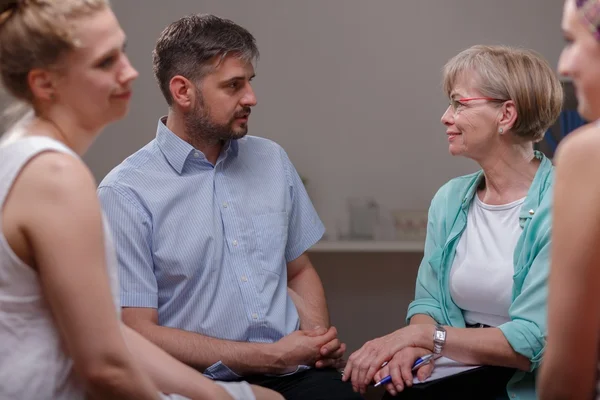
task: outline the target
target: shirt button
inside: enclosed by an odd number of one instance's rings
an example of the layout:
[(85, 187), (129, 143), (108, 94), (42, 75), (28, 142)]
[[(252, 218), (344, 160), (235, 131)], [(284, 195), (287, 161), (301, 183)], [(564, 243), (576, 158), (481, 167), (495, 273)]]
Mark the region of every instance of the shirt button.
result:
[(238, 245), (238, 241), (237, 240), (233, 240), (232, 242), (233, 246), (237, 246)]
[(516, 394), (514, 392), (512, 395), (511, 393), (511, 398), (516, 398)]
[(535, 211), (532, 209), (529, 210), (529, 215), (534, 215)]
[(198, 152), (195, 152), (194, 155), (195, 158), (198, 158), (200, 156)]
[(227, 208), (228, 207), (228, 203), (226, 202), (224, 202), (223, 205), (224, 208)]
[(258, 314), (257, 313), (253, 313), (252, 316), (252, 318), (256, 320), (257, 318), (258, 320)]
[(245, 276), (242, 276), (241, 279), (243, 282), (247, 282), (248, 280), (249, 279)]

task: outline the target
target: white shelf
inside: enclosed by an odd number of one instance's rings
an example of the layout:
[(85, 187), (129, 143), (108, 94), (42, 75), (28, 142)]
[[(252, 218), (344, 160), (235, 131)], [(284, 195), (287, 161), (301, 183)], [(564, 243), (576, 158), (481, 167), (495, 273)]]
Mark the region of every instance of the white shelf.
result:
[(423, 252), (424, 248), (424, 241), (354, 241), (348, 240), (346, 241), (320, 241), (307, 251), (312, 252), (319, 252), (323, 253), (330, 252), (414, 252)]

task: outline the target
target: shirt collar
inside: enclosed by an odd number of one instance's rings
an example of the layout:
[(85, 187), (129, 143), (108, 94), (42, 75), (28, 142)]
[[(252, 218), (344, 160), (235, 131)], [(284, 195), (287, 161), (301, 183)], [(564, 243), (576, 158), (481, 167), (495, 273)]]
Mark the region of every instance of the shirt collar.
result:
[[(540, 152), (536, 150), (534, 153), (535, 157), (541, 161), (522, 207), (519, 216), (521, 220), (532, 218), (542, 200), (543, 196), (552, 183), (553, 172), (553, 167), (551, 161)], [(479, 171), (475, 176), (464, 197), (462, 203), (462, 208), (466, 210), (469, 206), (475, 195), (478, 187), (483, 177), (483, 171)]]
[(167, 118), (166, 116), (161, 118), (158, 122), (156, 137), (156, 140), (159, 148), (170, 164), (179, 174), (181, 174), (186, 161), (188, 157), (194, 150), (193, 146), (176, 135), (165, 125)]
[[(206, 161), (206, 158), (200, 150), (196, 150), (192, 145), (179, 137), (166, 126), (167, 117), (165, 116), (159, 119), (157, 128), (156, 139), (159, 148), (171, 166), (181, 175), (187, 159), (194, 153), (199, 153), (201, 156), (200, 160)], [(217, 162), (218, 163), (231, 156), (237, 156), (238, 152), (238, 145), (237, 140), (229, 140), (224, 146)]]

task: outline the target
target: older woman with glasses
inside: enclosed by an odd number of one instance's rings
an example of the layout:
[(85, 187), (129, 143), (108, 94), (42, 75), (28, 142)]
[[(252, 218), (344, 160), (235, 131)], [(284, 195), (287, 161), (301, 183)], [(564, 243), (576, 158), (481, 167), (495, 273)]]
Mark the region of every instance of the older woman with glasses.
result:
[[(553, 169), (551, 161), (535, 150), (534, 145), (557, 118), (561, 109), (563, 96), (561, 85), (548, 63), (533, 51), (497, 46), (474, 46), (453, 57), (444, 67), (444, 87), (451, 104), (440, 119), (445, 127), (450, 153), (474, 159), (482, 167), (479, 172), (453, 179), (440, 188), (431, 203), (424, 256), (418, 272), (415, 300), (409, 306), (407, 318), (409, 325), (385, 336), (368, 342), (350, 356), (344, 375), (344, 380), (351, 380), (355, 390), (364, 392), (368, 384), (390, 377), (386, 397), (400, 394), (402, 399), (436, 399), (450, 397), (460, 399), (536, 399), (534, 377), (545, 345), (546, 307), (551, 221), (550, 206)], [(452, 375), (448, 359), (459, 365), (469, 365), (478, 367)], [(413, 372), (412, 367), (422, 357), (431, 355), (433, 360)], [(445, 377), (413, 385), (413, 373), (421, 381), (438, 376), (443, 369)], [(432, 361), (443, 356), (445, 360)]]

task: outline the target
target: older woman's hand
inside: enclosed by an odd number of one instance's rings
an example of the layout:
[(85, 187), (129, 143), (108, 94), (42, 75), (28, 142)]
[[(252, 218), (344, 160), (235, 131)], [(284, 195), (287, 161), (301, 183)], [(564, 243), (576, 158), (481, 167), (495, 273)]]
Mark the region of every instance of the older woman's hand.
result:
[(361, 393), (365, 393), (367, 387), (371, 382), (376, 372), (382, 368), (382, 364), (391, 360), (394, 355), (405, 347), (421, 347), (426, 348), (433, 345), (433, 325), (422, 324), (424, 325), (410, 325), (387, 335), (367, 342), (358, 350), (349, 357), (344, 373), (343, 381), (351, 380), (353, 389)]
[[(413, 373), (412, 368), (416, 360), (421, 357), (432, 353), (427, 349), (416, 347), (406, 347), (395, 354), (389, 362), (374, 375), (374, 381), (378, 382), (390, 375), (393, 381), (385, 385), (386, 390), (393, 396), (402, 391), (407, 387), (413, 386)], [(416, 372), (419, 380), (423, 381), (431, 375), (434, 367), (434, 361), (433, 359), (427, 364), (422, 366)]]

